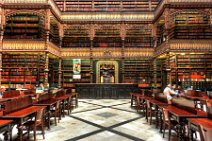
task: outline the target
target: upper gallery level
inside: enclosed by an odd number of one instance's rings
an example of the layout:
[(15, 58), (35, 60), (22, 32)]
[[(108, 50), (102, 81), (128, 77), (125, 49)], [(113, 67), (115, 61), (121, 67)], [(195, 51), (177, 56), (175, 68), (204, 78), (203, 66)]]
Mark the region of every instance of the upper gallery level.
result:
[(151, 22), (156, 20), (160, 16), (163, 11), (165, 7), (170, 7), (195, 8), (211, 8), (212, 4), (211, 0), (0, 0), (1, 7), (6, 8), (50, 8), (54, 14), (59, 20), (63, 22), (84, 21), (119, 21), (117, 22), (124, 21), (138, 21)]

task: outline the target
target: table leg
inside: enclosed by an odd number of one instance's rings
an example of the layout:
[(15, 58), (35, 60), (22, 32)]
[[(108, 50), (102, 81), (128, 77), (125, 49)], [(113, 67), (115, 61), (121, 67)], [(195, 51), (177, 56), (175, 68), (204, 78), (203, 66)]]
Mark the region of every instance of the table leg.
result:
[(133, 95), (131, 95), (131, 107), (133, 107)]
[(64, 118), (65, 116), (65, 100), (62, 100), (62, 112)]
[(21, 124), (20, 122), (17, 126), (18, 130), (18, 140), (22, 141), (23, 139), (23, 130), (21, 126)]
[(160, 121), (159, 119), (160, 123), (159, 122), (160, 125), (160, 133), (162, 133), (163, 125), (162, 113), (163, 112), (159, 111), (159, 115)]
[(158, 107), (159, 106), (155, 105), (155, 109), (156, 121), (156, 129), (158, 126), (159, 121), (158, 114)]
[(184, 139), (185, 127), (184, 129), (185, 124), (183, 122), (179, 122), (179, 140), (181, 141), (185, 140)]

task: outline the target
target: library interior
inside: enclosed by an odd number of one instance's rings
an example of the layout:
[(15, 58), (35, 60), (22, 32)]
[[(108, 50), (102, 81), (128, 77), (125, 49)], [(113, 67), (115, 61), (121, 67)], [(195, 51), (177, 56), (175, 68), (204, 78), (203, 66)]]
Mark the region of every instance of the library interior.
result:
[(0, 140), (15, 140), (74, 141), (79, 140), (88, 141), (92, 140), (103, 141), (156, 141), (185, 141), (189, 140), (204, 141), (210, 141), (212, 136), (212, 0), (0, 0)]

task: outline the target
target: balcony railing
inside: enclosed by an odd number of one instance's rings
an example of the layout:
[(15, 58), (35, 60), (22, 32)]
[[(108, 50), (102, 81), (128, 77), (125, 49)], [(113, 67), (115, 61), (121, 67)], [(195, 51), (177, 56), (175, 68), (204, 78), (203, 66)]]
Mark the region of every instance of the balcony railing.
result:
[(3, 45), (2, 49), (4, 50), (19, 51), (19, 50), (24, 51), (44, 51), (45, 47), (45, 41), (39, 40), (14, 40), (6, 39), (4, 40), (3, 41)]

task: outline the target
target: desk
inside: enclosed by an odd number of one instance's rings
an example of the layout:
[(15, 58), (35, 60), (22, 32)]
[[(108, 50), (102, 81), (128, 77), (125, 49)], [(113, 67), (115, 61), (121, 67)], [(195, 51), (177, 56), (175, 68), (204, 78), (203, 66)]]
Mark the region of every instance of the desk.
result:
[(190, 118), (206, 117), (207, 117), (207, 113), (206, 112), (198, 111), (197, 110), (197, 114), (194, 114), (179, 108), (171, 105), (163, 107), (166, 109), (167, 109), (170, 114), (170, 117), (177, 121), (179, 125), (179, 132), (180, 130), (179, 134), (180, 140), (183, 140), (183, 136), (185, 132), (185, 128), (184, 130), (185, 125), (187, 122), (187, 120), (185, 119)]
[(138, 91), (138, 84), (130, 83), (77, 83), (75, 84), (76, 88), (76, 92), (78, 92), (80, 98), (99, 98), (103, 99), (107, 98), (107, 99), (129, 98), (129, 93), (132, 92)]
[(10, 140), (12, 140), (12, 131), (11, 126), (12, 120), (0, 120), (0, 132), (5, 132), (4, 135), (4, 139), (7, 140), (8, 140), (8, 134), (6, 133), (9, 133)]
[(41, 101), (37, 103), (36, 103), (32, 105), (39, 106), (46, 106), (47, 108), (48, 122), (48, 129), (50, 129), (50, 111), (52, 106), (56, 105), (56, 104), (58, 100), (54, 99), (48, 99), (50, 100)]
[(206, 100), (210, 99), (209, 98), (208, 96), (204, 96), (200, 97), (194, 96), (184, 95), (186, 96), (181, 96), (187, 99), (193, 100), (194, 102), (195, 108), (197, 108), (197, 105), (200, 104), (201, 108), (202, 110), (203, 108), (204, 103), (206, 106)]
[(10, 113), (0, 117), (2, 119), (6, 119), (13, 120), (15, 124), (19, 125), (18, 126), (18, 130), (19, 140), (23, 141), (21, 140), (23, 140), (23, 132), (21, 128), (19, 128), (23, 123), (24, 122), (29, 119), (29, 117), (35, 113), (39, 110), (43, 108), (45, 108), (45, 106), (31, 106), (26, 108), (13, 112)]
[(201, 140), (203, 140), (203, 137), (205, 141), (209, 141), (210, 140), (209, 137), (211, 137), (212, 133), (212, 120), (207, 118), (188, 118), (187, 121), (188, 119), (189, 131), (190, 139), (193, 140), (193, 138), (192, 133), (196, 131), (197, 131), (201, 134), (200, 135)]

